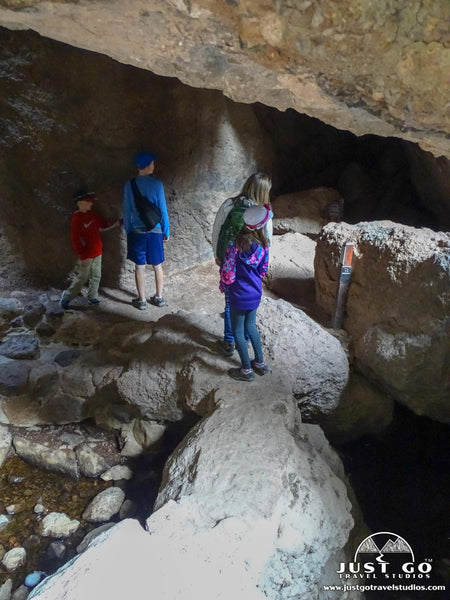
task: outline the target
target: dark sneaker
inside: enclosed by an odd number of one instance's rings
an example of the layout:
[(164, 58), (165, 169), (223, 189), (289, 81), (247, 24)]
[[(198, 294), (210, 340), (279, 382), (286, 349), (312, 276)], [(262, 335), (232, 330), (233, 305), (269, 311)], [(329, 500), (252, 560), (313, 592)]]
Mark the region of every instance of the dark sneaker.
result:
[(255, 375), (253, 371), (247, 372), (249, 373), (244, 372), (241, 368), (232, 368), (228, 370), (228, 375), (234, 379), (244, 381), (253, 381), (255, 377)]
[(258, 363), (254, 360), (252, 360), (251, 363), (252, 368), (254, 372), (261, 376), (265, 375), (270, 370), (265, 362), (261, 363)]
[(60, 305), (65, 311), (69, 306), (70, 300), (65, 294), (65, 292), (63, 292), (63, 293), (60, 300)]
[(235, 343), (233, 342), (228, 341), (224, 340), (220, 340), (218, 343), (219, 351), (226, 356), (229, 357), (233, 355), (235, 350)]
[(151, 304), (152, 304), (158, 307), (162, 307), (166, 305), (166, 303), (163, 297), (158, 297), (155, 295), (153, 296), (152, 296), (150, 300)]
[(97, 299), (89, 299), (88, 301), (89, 305), (96, 306), (100, 304), (100, 301)]
[(146, 300), (142, 300), (138, 298), (136, 298), (132, 300), (132, 305), (136, 307), (137, 309), (142, 310), (146, 310), (148, 307), (147, 301)]

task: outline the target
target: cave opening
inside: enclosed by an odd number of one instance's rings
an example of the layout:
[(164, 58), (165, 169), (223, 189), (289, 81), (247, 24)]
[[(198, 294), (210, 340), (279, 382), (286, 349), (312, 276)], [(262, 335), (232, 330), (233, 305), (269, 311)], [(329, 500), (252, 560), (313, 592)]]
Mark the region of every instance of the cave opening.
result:
[[(386, 220), (419, 228), (445, 230), (449, 223), (444, 201), (449, 183), (448, 162), (422, 151), (417, 145), (398, 139), (369, 135), (358, 137), (290, 109), (285, 112), (260, 104), (235, 104), (218, 91), (193, 89), (172, 78), (166, 78), (115, 62), (111, 59), (39, 37), (31, 32), (16, 32), (0, 29), (1, 49), (0, 121), (2, 140), (0, 148), (1, 190), (1, 228), (0, 247), (5, 257), (0, 273), (4, 291), (20, 291), (21, 287), (62, 287), (62, 275), (70, 269), (72, 258), (67, 233), (73, 193), (83, 185), (97, 190), (103, 215), (110, 218), (120, 212), (122, 183), (132, 174), (131, 159), (135, 151), (148, 146), (158, 154), (158, 175), (164, 180), (175, 241), (168, 255), (168, 274), (176, 274), (211, 259), (210, 231), (215, 208), (228, 196), (236, 193), (250, 171), (263, 170), (272, 173), (274, 202), (281, 196), (320, 187), (336, 189), (344, 201), (342, 220), (349, 223)], [(449, 487), (445, 425), (416, 417), (398, 404), (392, 426), (381, 436), (361, 439), (341, 447), (348, 469), (355, 474), (355, 486), (369, 526), (375, 529), (399, 529), (422, 552), (442, 562), (449, 553), (438, 523), (446, 518), (444, 507)], [(123, 242), (117, 236), (105, 242), (104, 284), (111, 288), (128, 286), (132, 278), (130, 267), (124, 266)], [(434, 466), (425, 485), (416, 485), (426, 472), (426, 459)], [(411, 429), (418, 445), (411, 451)], [(405, 480), (399, 480), (398, 473), (407, 473)]]

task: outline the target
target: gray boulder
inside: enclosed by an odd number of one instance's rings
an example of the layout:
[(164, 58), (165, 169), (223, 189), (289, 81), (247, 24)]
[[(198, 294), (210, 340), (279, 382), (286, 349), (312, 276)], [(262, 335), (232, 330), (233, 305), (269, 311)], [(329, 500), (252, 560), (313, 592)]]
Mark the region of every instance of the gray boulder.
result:
[(295, 232), (307, 235), (317, 236), (324, 225), (331, 221), (340, 221), (342, 217), (344, 201), (338, 191), (331, 188), (320, 187), (279, 196), (273, 201), (274, 218), (273, 223), (274, 232), (280, 234), (291, 232)]
[[(294, 403), (281, 395), (261, 396), (259, 388), (254, 388), (245, 398), (222, 396), (216, 400), (220, 408), (194, 428), (172, 456), (166, 468), (156, 510), (146, 522), (146, 532), (135, 520), (127, 519), (99, 534), (79, 556), (48, 577), (31, 592), (30, 599), (55, 600), (63, 596), (67, 600), (97, 600), (99, 590), (110, 600), (119, 600), (129, 594), (132, 587), (134, 596), (144, 596), (150, 584), (155, 596), (173, 600), (184, 598), (213, 598), (217, 600), (284, 600), (288, 598), (327, 600), (321, 584), (330, 572), (330, 561), (339, 561), (353, 525), (341, 461), (329, 445), (319, 427), (300, 423), (300, 414)], [(350, 593), (347, 600), (355, 600), (359, 595)]]
[[(151, 336), (133, 350), (128, 367), (117, 381), (117, 389), (123, 400), (137, 407), (142, 415), (148, 419), (179, 420), (187, 406), (201, 415), (209, 414), (215, 405), (215, 398), (222, 394), (232, 396), (240, 393), (243, 385), (230, 379), (227, 374), (227, 369), (236, 364), (237, 354), (231, 359), (226, 359), (218, 353), (215, 344), (222, 336), (223, 323), (218, 315), (205, 315), (180, 311), (160, 319)], [(264, 297), (258, 310), (258, 324), (266, 358), (271, 371), (263, 378), (257, 378), (250, 386), (260, 389), (262, 396), (280, 392), (297, 400), (304, 416), (312, 417), (315, 413), (330, 412), (337, 404), (348, 379), (348, 362), (346, 354), (338, 340), (304, 313), (285, 301)]]
[(84, 519), (90, 522), (104, 522), (109, 521), (112, 517), (118, 513), (125, 499), (125, 494), (121, 488), (117, 487), (110, 487), (95, 496), (83, 513), (83, 519)]
[(328, 314), (333, 314), (340, 270), (339, 259), (341, 247), (350, 240), (354, 243), (353, 271), (347, 299), (343, 327), (351, 335), (356, 367), (376, 384), (419, 415), (426, 415), (441, 422), (450, 422), (449, 388), (450, 378), (450, 234), (400, 225), (387, 221), (349, 225), (344, 223), (327, 225), (318, 239), (315, 261), (317, 301)]

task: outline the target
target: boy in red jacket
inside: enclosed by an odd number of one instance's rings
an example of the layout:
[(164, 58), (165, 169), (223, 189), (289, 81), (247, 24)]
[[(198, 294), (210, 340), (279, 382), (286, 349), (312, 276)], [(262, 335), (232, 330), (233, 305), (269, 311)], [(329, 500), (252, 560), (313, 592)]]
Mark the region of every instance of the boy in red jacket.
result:
[(99, 301), (97, 297), (101, 277), (102, 255), (102, 241), (100, 232), (113, 227), (120, 223), (120, 219), (109, 221), (103, 219), (92, 210), (92, 204), (96, 197), (93, 191), (79, 194), (75, 199), (76, 207), (71, 219), (70, 232), (71, 243), (78, 257), (78, 268), (76, 277), (68, 289), (63, 292), (60, 302), (63, 309), (67, 309), (71, 300), (77, 296), (85, 284), (89, 281), (88, 296), (89, 305), (98, 305)]

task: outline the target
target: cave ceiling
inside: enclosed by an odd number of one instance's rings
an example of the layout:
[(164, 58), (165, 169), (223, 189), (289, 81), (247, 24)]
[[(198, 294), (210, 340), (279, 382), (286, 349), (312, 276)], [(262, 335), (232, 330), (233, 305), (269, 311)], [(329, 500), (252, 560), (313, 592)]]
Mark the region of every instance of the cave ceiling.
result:
[(116, 60), (169, 77), (175, 77), (191, 87), (221, 90), (228, 97), (238, 102), (249, 103), (259, 102), (283, 111), (290, 108), (357, 135), (371, 134), (398, 137), (414, 142), (435, 155), (450, 158), (449, 113), (450, 50), (449, 45), (450, 2), (446, 0), (385, 0), (379, 3), (368, 0), (277, 0), (127, 0), (82, 0), (74, 2), (29, 2), (25, 0), (0, 0), (0, 25), (10, 29), (31, 29), (46, 37), (109, 56)]

